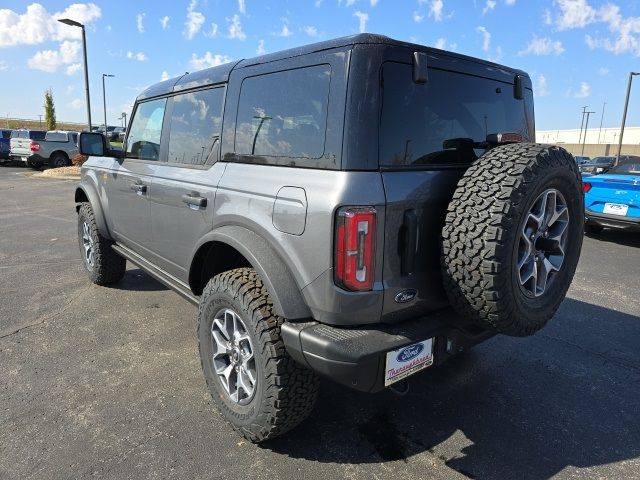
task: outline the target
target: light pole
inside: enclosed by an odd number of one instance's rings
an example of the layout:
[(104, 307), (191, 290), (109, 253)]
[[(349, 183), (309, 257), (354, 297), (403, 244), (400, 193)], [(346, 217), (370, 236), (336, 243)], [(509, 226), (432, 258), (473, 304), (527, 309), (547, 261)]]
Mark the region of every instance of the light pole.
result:
[(599, 130), (598, 140), (598, 144), (600, 144), (600, 139), (603, 122), (604, 113), (607, 102), (604, 102), (601, 116), (601, 120)]
[(583, 106), (581, 125), (580, 130), (578, 146), (581, 142), (582, 144), (582, 131), (584, 123), (584, 120), (586, 108), (588, 108), (588, 106)]
[(584, 155), (584, 152), (587, 134), (588, 123), (590, 114), (594, 113), (596, 112), (591, 111), (587, 111), (586, 113), (585, 111), (586, 117), (586, 121), (584, 131), (584, 139), (582, 144), (582, 148), (581, 155)]
[(126, 112), (122, 112), (121, 118), (123, 121), (123, 126), (126, 130), (127, 124), (127, 116)]
[(625, 102), (623, 115), (620, 133), (619, 138), (619, 142), (616, 163), (618, 162), (620, 157), (623, 138), (624, 131), (626, 120), (629, 99), (633, 76), (640, 75), (640, 72), (630, 72), (629, 75), (628, 83)]
[(103, 96), (104, 120), (105, 132), (104, 130), (105, 137), (107, 134), (107, 121), (106, 102), (105, 81), (105, 77), (114, 77), (114, 75), (110, 74), (104, 74), (103, 72), (102, 76)]

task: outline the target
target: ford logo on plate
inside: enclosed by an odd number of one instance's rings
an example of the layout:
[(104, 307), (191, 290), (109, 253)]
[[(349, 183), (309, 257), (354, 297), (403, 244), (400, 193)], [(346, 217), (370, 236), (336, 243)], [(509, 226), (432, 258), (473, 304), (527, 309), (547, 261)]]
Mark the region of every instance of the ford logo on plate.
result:
[(409, 289), (403, 291), (399, 293), (395, 296), (395, 302), (398, 303), (406, 303), (413, 300), (416, 296), (417, 294), (417, 290), (413, 289)]
[(419, 355), (423, 350), (425, 346), (421, 343), (409, 346), (400, 351), (396, 357), (398, 362), (407, 362)]

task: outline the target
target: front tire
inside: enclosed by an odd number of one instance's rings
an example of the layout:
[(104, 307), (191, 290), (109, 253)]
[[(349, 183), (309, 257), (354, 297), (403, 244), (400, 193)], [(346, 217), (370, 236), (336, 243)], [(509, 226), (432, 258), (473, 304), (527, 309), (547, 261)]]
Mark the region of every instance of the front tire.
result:
[(296, 363), (286, 352), (280, 333), (280, 328), (284, 319), (276, 315), (268, 293), (258, 274), (251, 268), (239, 268), (216, 275), (209, 281), (202, 294), (198, 316), (198, 334), (201, 363), (208, 388), (221, 414), (239, 433), (252, 442), (261, 442), (285, 433), (299, 424), (309, 415), (314, 406), (318, 391), (318, 378), (313, 372)]
[(111, 247), (113, 243), (100, 234), (91, 205), (87, 201), (80, 205), (78, 212), (78, 235), (79, 245), (84, 265), (90, 279), (94, 283), (98, 285), (105, 286), (119, 282), (125, 274), (126, 266), (126, 259), (118, 255)]

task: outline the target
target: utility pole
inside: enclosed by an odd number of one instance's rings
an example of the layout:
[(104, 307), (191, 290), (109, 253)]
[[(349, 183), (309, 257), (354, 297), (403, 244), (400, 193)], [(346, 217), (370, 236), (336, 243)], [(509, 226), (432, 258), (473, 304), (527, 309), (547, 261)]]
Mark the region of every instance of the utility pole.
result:
[(584, 130), (585, 134), (584, 135), (584, 139), (582, 144), (582, 148), (581, 155), (584, 155), (584, 152), (587, 134), (588, 123), (590, 114), (595, 113), (594, 111), (587, 111), (586, 113), (585, 111), (586, 117), (586, 121)]
[(618, 150), (617, 154), (616, 163), (618, 162), (620, 157), (623, 138), (624, 131), (625, 127), (627, 113), (631, 87), (632, 84), (633, 76), (640, 75), (640, 72), (630, 72), (629, 75), (628, 83), (625, 102), (623, 115), (620, 133), (619, 138)]
[(602, 129), (604, 113), (607, 102), (604, 102), (601, 116), (601, 120), (599, 130), (598, 140), (598, 144), (600, 144), (600, 138)]
[(110, 74), (104, 74), (103, 72), (102, 77), (103, 97), (104, 119), (105, 128), (104, 133), (106, 138), (107, 134), (107, 118), (106, 103), (105, 82), (105, 77), (114, 77), (114, 75)]
[(39, 123), (41, 127), (42, 125), (42, 114), (37, 115), (39, 116)]
[(580, 129), (579, 140), (578, 144), (582, 143), (582, 133), (584, 122), (585, 115), (586, 109), (589, 106), (583, 106), (581, 125)]

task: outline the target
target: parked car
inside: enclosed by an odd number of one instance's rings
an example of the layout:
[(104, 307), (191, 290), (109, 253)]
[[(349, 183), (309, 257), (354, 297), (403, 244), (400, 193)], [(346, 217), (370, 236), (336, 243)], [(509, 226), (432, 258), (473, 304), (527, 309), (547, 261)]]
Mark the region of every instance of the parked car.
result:
[(29, 166), (29, 157), (33, 154), (31, 147), (33, 142), (43, 140), (47, 131), (19, 129), (20, 130), (13, 130), (11, 134), (10, 143), (10, 157), (12, 161), (20, 163), (21, 162)]
[(123, 139), (125, 134), (125, 130), (124, 127), (115, 127), (110, 133), (108, 137), (110, 141), (117, 142), (122, 142), (121, 138)]
[(589, 163), (591, 161), (590, 157), (586, 156), (574, 156), (575, 159), (578, 165), (581, 165)]
[(320, 375), (360, 391), (405, 390), (407, 378), (497, 334), (524, 336), (533, 334), (548, 322), (565, 296), (577, 264), (583, 239), (584, 201), (577, 164), (571, 155), (560, 147), (530, 143), (535, 133), (532, 84), (527, 73), (482, 60), (369, 34), (360, 34), (215, 67), (155, 84), (137, 96), (123, 152), (114, 152), (101, 134), (81, 133), (80, 150), (91, 157), (84, 163), (75, 196), (78, 215), (78, 239), (83, 264), (91, 281), (102, 286), (118, 282), (125, 274), (126, 260), (133, 262), (198, 306), (198, 339), (203, 372), (213, 398), (223, 416), (245, 437), (256, 443), (284, 433), (302, 421), (313, 408)]
[(71, 165), (70, 159), (78, 153), (78, 149), (77, 145), (79, 132), (57, 131), (48, 131), (42, 140), (31, 140), (29, 145), (30, 153), (27, 157), (20, 157), (30, 168), (37, 169), (45, 165), (53, 167), (61, 167)]
[(620, 229), (640, 230), (640, 156), (628, 156), (621, 156), (618, 162), (606, 173), (589, 177), (583, 183), (585, 194), (585, 213), (586, 217), (585, 230), (590, 233), (600, 232), (605, 227)]
[(602, 173), (608, 171), (615, 164), (616, 158), (615, 156), (601, 156), (595, 157), (589, 162), (580, 165), (580, 172), (584, 174), (589, 174), (593, 175)]
[(0, 163), (4, 163), (10, 159), (10, 146), (11, 130), (7, 129), (2, 129), (0, 132)]

